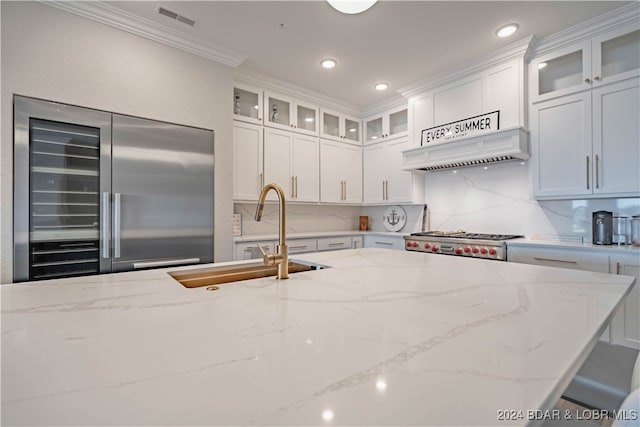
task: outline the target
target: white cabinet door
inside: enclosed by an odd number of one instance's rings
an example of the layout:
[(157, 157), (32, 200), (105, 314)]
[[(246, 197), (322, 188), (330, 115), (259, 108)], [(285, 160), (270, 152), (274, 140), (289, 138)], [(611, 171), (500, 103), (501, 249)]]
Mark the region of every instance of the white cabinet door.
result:
[(592, 82), (594, 86), (613, 83), (619, 81), (640, 76), (640, 22), (635, 23), (627, 26), (617, 28), (612, 31), (592, 39)]
[(292, 200), (303, 202), (319, 202), (319, 141), (317, 137), (313, 137), (300, 135), (295, 135), (292, 148), (293, 152), (291, 157), (292, 161), (293, 185), (293, 195)]
[[(291, 168), (292, 158), (292, 151), (294, 136), (292, 132), (268, 128), (265, 128), (264, 143), (264, 184), (277, 183), (283, 190), (286, 198), (290, 198), (293, 189)], [(277, 196), (271, 191), (268, 196), (268, 200), (276, 200)]]
[(398, 138), (408, 135), (408, 105), (404, 105), (369, 117), (364, 120), (365, 145), (379, 142), (383, 140)]
[(609, 194), (640, 193), (640, 79), (635, 78), (630, 80), (603, 86), (593, 90), (593, 143), (594, 179), (593, 192)]
[(344, 180), (342, 172), (342, 149), (340, 143), (326, 140), (322, 140), (320, 144), (320, 201), (330, 203), (339, 203), (343, 201), (343, 182)]
[(592, 165), (591, 150), (592, 139), (591, 130), (591, 94), (586, 92), (568, 96), (533, 105), (531, 117), (532, 127), (531, 133), (532, 139), (532, 183), (534, 197), (546, 197), (576, 195), (587, 195), (592, 193), (591, 174)]
[(411, 197), (412, 173), (409, 171), (402, 171), (402, 150), (408, 149), (408, 141), (405, 137), (404, 139), (389, 142), (387, 146), (386, 158), (387, 166), (386, 201), (392, 203), (398, 203), (410, 201)]
[(363, 197), (363, 182), (362, 169), (363, 165), (362, 152), (362, 148), (360, 147), (344, 145), (341, 149), (341, 154), (340, 158), (342, 163), (342, 170), (344, 178), (344, 190), (343, 201), (347, 203), (353, 203), (358, 204), (362, 203)]
[(234, 200), (247, 200), (252, 201), (257, 200), (263, 184), (262, 180), (263, 176), (263, 127), (256, 125), (234, 121), (233, 130), (233, 186)]
[(263, 105), (263, 92), (261, 89), (241, 83), (234, 83), (234, 97), (233, 106), (234, 120), (239, 120), (256, 124), (262, 124)]
[(640, 350), (640, 255), (632, 252), (632, 253), (621, 255), (616, 255), (611, 257), (611, 273), (636, 277), (636, 281), (635, 285), (611, 323), (611, 335), (612, 343), (622, 345)]
[(321, 170), (320, 174), (321, 184), (321, 202), (338, 203), (358, 204), (362, 202), (362, 149), (359, 147), (326, 140), (321, 140)]
[(318, 130), (319, 108), (313, 105), (295, 100), (292, 98), (279, 94), (269, 92), (265, 92), (264, 115), (264, 121), (265, 125), (285, 130), (291, 130), (300, 133), (316, 136), (318, 135)]
[(382, 203), (385, 201), (386, 187), (386, 147), (383, 143), (364, 147), (363, 152), (363, 188), (364, 186), (363, 197), (365, 203)]
[(351, 117), (342, 113), (322, 109), (320, 115), (320, 137), (337, 141), (361, 145), (361, 121), (355, 117)]
[(430, 128), (434, 126), (434, 113), (433, 96), (430, 94), (426, 95), (418, 96), (409, 100), (409, 106), (408, 115), (410, 134), (409, 142), (411, 147), (417, 147), (421, 145), (421, 140), (422, 130)]

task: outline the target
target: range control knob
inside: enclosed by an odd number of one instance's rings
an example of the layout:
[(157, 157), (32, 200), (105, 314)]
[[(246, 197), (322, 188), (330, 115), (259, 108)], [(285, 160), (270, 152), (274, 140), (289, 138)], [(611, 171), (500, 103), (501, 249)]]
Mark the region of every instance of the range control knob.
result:
[(432, 246), (428, 243), (425, 243), (424, 245), (424, 249), (428, 249)]
[(496, 249), (492, 248), (490, 249), (489, 250), (489, 254), (495, 256), (497, 253)]
[(488, 252), (486, 248), (481, 248), (480, 253), (484, 255), (488, 253), (486, 252)]
[(456, 249), (455, 247), (454, 253), (458, 255), (462, 254), (463, 251), (462, 248), (457, 247)]
[(465, 253), (469, 253), (471, 252), (471, 248), (469, 247), (465, 247), (464, 250)]
[(480, 250), (476, 247), (475, 247), (473, 248), (472, 249), (472, 253), (477, 254), (479, 251)]
[(434, 253), (438, 251), (439, 249), (440, 248), (436, 245), (433, 245), (431, 249)]

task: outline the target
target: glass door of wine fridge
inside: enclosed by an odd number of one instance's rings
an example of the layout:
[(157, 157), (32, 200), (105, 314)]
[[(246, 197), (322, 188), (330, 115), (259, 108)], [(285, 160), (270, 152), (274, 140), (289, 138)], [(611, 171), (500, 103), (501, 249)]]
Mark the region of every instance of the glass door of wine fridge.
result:
[(33, 280), (91, 274), (110, 270), (109, 238), (109, 216), (111, 115), (103, 112), (16, 96), (14, 104), (15, 134), (14, 252), (14, 281)]

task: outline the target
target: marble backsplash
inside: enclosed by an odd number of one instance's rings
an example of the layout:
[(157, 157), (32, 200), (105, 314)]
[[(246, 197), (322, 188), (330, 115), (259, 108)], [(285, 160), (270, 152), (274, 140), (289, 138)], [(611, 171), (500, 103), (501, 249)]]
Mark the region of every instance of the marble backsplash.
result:
[[(356, 206), (311, 205), (287, 203), (287, 221), (286, 228), (287, 233), (357, 230), (362, 207)], [(278, 203), (268, 203), (264, 207), (262, 220), (258, 222), (254, 220), (256, 208), (256, 203), (234, 203), (234, 213), (242, 214), (242, 235), (269, 234), (278, 234)]]
[[(540, 201), (534, 200), (531, 195), (529, 179), (528, 162), (509, 162), (500, 164), (492, 164), (485, 167), (473, 167), (425, 173), (425, 201), (428, 205), (431, 230), (453, 230), (462, 229), (473, 232), (509, 234), (522, 234), (529, 238), (543, 237), (548, 238), (584, 238), (585, 242), (591, 240), (592, 211), (604, 210), (611, 211), (617, 214), (630, 216), (640, 214), (640, 198)], [(407, 225), (403, 231), (420, 231), (423, 206), (404, 206), (408, 219)], [(384, 211), (382, 207), (364, 208), (366, 215), (375, 218), (381, 218)], [(374, 221), (369, 220), (374, 226), (383, 229), (381, 220)]]
[[(640, 198), (539, 201), (532, 199), (529, 180), (528, 162), (510, 162), (488, 165), (486, 169), (481, 166), (425, 173), (425, 200), (429, 207), (428, 226), (432, 230), (452, 230), (463, 229), (467, 231), (506, 234), (520, 234), (530, 238), (582, 238), (587, 242), (591, 240), (592, 211), (605, 210), (628, 216), (640, 214)], [(363, 207), (355, 206), (287, 205), (287, 232), (329, 231), (357, 230), (359, 215), (369, 215), (369, 228), (373, 231), (385, 231), (382, 220), (386, 206)], [(236, 204), (234, 213), (242, 213), (243, 235), (254, 234), (277, 233), (278, 219), (277, 204), (266, 204), (263, 222), (254, 222), (255, 204)], [(421, 231), (423, 205), (402, 205), (408, 217), (407, 222), (401, 233)]]

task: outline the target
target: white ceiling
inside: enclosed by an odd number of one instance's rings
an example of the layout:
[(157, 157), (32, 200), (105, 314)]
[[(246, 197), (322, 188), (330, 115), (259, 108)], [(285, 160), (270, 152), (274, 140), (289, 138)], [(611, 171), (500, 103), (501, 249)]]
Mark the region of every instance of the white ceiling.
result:
[[(356, 15), (345, 15), (336, 11), (324, 1), (136, 1), (108, 2), (113, 6), (195, 36), (203, 42), (227, 48), (248, 58), (237, 68), (297, 86), (349, 104), (361, 109), (398, 96), (394, 91), (406, 86), (423, 81), (454, 66), (531, 35), (538, 39), (622, 6), (630, 2), (606, 1), (466, 1), (387, 1), (379, 2), (366, 12)], [(156, 13), (159, 5), (195, 20), (197, 25), (191, 27)], [(519, 23), (519, 31), (509, 39), (499, 39), (494, 35), (497, 28), (509, 22)], [(321, 69), (319, 62), (326, 57), (338, 59), (338, 66), (331, 70)], [(372, 86), (379, 81), (388, 81), (391, 87), (384, 93), (376, 92)]]

